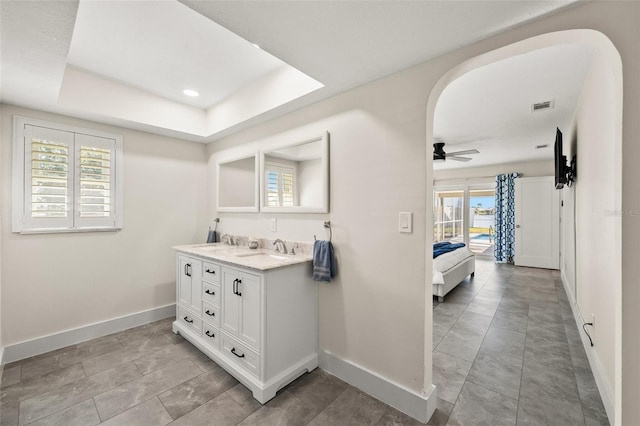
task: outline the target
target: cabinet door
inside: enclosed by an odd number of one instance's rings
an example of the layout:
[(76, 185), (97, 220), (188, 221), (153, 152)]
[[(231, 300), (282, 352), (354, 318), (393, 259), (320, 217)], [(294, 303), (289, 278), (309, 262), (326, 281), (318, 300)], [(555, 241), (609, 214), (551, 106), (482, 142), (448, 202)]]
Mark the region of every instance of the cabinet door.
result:
[(238, 336), (239, 328), (240, 297), (237, 290), (239, 278), (238, 273), (234, 270), (226, 268), (222, 268), (222, 328), (234, 336)]
[(239, 293), (241, 293), (240, 320), (240, 328), (238, 336), (242, 341), (259, 352), (260, 333), (261, 303), (261, 286), (260, 277), (245, 273), (240, 274)]
[(201, 307), (201, 276), (202, 270), (200, 261), (184, 256), (179, 256), (178, 284), (179, 292), (179, 304), (190, 309), (195, 313), (200, 313)]

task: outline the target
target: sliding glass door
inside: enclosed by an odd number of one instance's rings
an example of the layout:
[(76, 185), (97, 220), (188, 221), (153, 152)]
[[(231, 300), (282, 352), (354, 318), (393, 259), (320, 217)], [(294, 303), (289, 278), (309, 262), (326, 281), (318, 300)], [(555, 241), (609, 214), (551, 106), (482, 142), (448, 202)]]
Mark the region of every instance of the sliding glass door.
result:
[(469, 228), (468, 237), (469, 245), (470, 250), (477, 254), (488, 255), (493, 255), (495, 231), (495, 189), (487, 189), (485, 190), (469, 190)]
[(495, 191), (492, 183), (484, 185), (464, 186), (458, 188), (434, 189), (433, 215), (434, 231), (434, 242), (448, 241), (453, 242), (464, 242), (472, 252), (478, 255), (486, 255), (493, 256), (495, 228)]

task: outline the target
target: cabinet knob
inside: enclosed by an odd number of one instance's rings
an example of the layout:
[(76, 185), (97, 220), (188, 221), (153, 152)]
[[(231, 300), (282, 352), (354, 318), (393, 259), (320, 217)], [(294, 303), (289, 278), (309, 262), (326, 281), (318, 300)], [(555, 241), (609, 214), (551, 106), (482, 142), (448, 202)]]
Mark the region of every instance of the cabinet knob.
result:
[(189, 323), (193, 323), (193, 320), (189, 319), (188, 316), (185, 316), (184, 318), (185, 322)]
[(235, 348), (234, 346), (231, 350), (231, 353), (235, 355), (235, 356), (239, 358), (243, 358), (246, 356), (243, 354), (239, 354), (235, 352)]

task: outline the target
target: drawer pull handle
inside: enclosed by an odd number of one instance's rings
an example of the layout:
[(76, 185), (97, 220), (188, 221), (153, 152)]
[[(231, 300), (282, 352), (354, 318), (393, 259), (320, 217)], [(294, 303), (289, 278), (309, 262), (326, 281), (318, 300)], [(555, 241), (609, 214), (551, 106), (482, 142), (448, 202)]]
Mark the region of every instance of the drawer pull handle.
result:
[(231, 353), (235, 355), (235, 356), (239, 358), (243, 358), (246, 356), (243, 354), (240, 355), (235, 352), (235, 348), (234, 346), (231, 350)]
[(206, 310), (205, 313), (210, 316), (214, 317), (215, 316), (215, 312), (209, 311), (211, 310)]
[(187, 315), (186, 317), (185, 315), (184, 320), (188, 323), (193, 323), (193, 320), (190, 320)]
[(186, 265), (185, 263), (184, 271), (185, 275), (190, 277), (191, 276), (191, 272), (192, 268), (190, 267), (193, 266), (189, 263), (187, 263)]
[(215, 274), (215, 270), (211, 269), (213, 270), (211, 270), (207, 268), (205, 268), (205, 271), (206, 273)]
[(213, 338), (215, 338), (215, 334), (210, 332), (208, 329), (205, 333), (208, 337)]
[(207, 290), (206, 288), (205, 293), (211, 295), (215, 295), (215, 292), (208, 289)]

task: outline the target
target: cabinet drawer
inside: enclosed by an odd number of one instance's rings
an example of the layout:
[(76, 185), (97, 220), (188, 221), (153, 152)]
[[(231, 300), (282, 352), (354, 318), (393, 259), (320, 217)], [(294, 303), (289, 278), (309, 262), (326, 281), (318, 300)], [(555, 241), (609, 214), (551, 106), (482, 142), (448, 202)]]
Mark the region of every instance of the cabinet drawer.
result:
[(220, 320), (220, 309), (206, 302), (203, 302), (203, 320), (217, 328), (219, 328)]
[(220, 306), (220, 286), (211, 284), (205, 282), (203, 285), (203, 289), (202, 300), (208, 303), (216, 306)]
[(220, 271), (220, 267), (219, 265), (207, 262), (203, 262), (202, 278), (204, 282), (205, 281), (213, 283), (219, 283)]
[(220, 333), (221, 342), (220, 343), (222, 352), (228, 359), (244, 368), (246, 371), (259, 378), (259, 373), (260, 357), (247, 347), (224, 333)]
[(200, 334), (202, 328), (202, 324), (201, 319), (185, 309), (179, 308), (178, 311), (178, 320), (181, 324), (185, 325), (191, 329), (198, 334)]
[(219, 340), (220, 338), (218, 329), (203, 321), (203, 334), (202, 334), (205, 344), (215, 349), (219, 349)]

